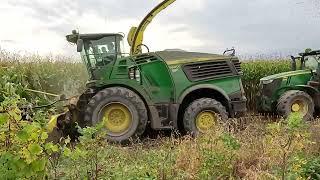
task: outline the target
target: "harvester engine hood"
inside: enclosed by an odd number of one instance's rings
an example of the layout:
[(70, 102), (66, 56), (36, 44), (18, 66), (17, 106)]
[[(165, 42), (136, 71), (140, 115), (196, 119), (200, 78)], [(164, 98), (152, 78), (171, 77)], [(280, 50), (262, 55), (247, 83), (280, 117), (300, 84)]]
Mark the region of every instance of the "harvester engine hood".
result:
[(178, 51), (159, 51), (155, 53), (169, 64), (182, 64), (196, 62), (209, 61), (220, 60), (229, 59), (227, 60), (236, 59), (236, 57), (234, 56), (228, 56), (215, 54), (203, 53), (196, 52)]

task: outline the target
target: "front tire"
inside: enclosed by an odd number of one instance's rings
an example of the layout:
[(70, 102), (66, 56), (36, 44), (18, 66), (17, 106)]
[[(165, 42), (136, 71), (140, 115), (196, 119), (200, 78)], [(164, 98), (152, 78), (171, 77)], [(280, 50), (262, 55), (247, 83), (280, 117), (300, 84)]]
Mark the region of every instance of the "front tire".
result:
[(120, 87), (114, 87), (110, 88), (107, 88), (97, 93), (89, 102), (85, 111), (84, 118), (85, 123), (92, 125), (96, 125), (103, 122), (104, 128), (107, 132), (107, 140), (114, 142), (121, 142), (119, 143), (128, 142), (131, 138), (136, 139), (144, 133), (148, 119), (147, 110), (144, 103), (140, 97), (134, 92), (128, 89)]
[(310, 95), (302, 91), (296, 90), (291, 90), (286, 92), (279, 98), (277, 106), (277, 113), (285, 118), (286, 118), (293, 112), (298, 112), (302, 115), (304, 120), (312, 120), (314, 111), (314, 104), (313, 100)]
[(194, 101), (188, 106), (184, 114), (183, 125), (184, 123), (184, 129), (190, 134), (195, 136), (199, 134), (200, 133), (204, 133), (210, 130), (210, 129), (214, 129), (217, 124), (222, 121), (224, 121), (228, 119), (228, 114), (225, 107), (218, 101), (214, 99), (208, 98), (202, 98)]

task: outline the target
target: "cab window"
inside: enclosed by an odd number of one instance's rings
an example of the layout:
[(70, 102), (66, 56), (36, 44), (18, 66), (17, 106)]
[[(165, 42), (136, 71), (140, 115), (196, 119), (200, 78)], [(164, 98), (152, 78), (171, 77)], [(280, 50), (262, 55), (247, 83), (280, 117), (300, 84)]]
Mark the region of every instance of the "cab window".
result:
[(305, 59), (305, 67), (309, 69), (313, 70), (317, 69), (319, 60), (319, 56), (306, 56)]
[(84, 40), (84, 46), (83, 50), (81, 54), (83, 58), (86, 62), (85, 62), (89, 68), (95, 68), (101, 66), (105, 66), (109, 64), (115, 60), (120, 57), (123, 57), (123, 48), (122, 44), (123, 38), (120, 36), (114, 35), (112, 36), (106, 36), (99, 39), (88, 39)]

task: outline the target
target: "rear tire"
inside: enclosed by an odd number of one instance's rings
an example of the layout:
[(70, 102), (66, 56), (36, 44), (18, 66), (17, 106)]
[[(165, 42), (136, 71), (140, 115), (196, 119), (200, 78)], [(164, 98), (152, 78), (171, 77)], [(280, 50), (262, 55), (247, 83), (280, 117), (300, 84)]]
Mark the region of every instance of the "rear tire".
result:
[(303, 117), (304, 120), (312, 120), (313, 118), (314, 108), (314, 104), (313, 100), (310, 95), (302, 91), (296, 90), (290, 90), (286, 92), (279, 98), (277, 106), (277, 113), (285, 118), (286, 118), (293, 112), (300, 112)]
[(114, 87), (110, 88), (107, 88), (97, 93), (89, 102), (85, 111), (84, 116), (84, 121), (88, 124), (92, 125), (96, 125), (104, 120), (104, 128), (107, 132), (107, 140), (114, 142), (126, 143), (131, 139), (136, 139), (144, 133), (148, 119), (147, 110), (144, 103), (140, 97), (134, 92), (128, 89), (120, 87)]
[[(202, 98), (194, 101), (186, 108), (184, 115), (183, 123), (185, 131), (189, 133), (194, 136), (198, 135), (199, 133), (203, 133), (208, 130), (214, 128), (214, 126), (222, 121), (226, 121), (228, 118), (228, 114), (225, 107), (218, 101), (214, 99), (208, 98)], [(211, 121), (214, 120), (214, 122)]]

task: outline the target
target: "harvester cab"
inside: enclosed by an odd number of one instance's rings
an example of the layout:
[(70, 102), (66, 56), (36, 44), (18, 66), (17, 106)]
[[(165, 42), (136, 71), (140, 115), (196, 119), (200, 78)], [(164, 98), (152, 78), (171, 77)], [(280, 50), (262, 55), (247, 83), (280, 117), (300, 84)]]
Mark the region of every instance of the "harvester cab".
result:
[(124, 36), (120, 33), (88, 34), (80, 34), (73, 29), (72, 34), (66, 36), (67, 41), (77, 45), (77, 50), (80, 54), (82, 60), (86, 66), (89, 73), (90, 79), (93, 80), (101, 78), (101, 71), (103, 71), (109, 67), (112, 67), (114, 63), (117, 59), (122, 58), (128, 55), (124, 50)]
[(274, 112), (287, 118), (289, 114), (293, 112), (297, 112), (301, 113), (304, 119), (308, 120), (312, 119), (315, 111), (320, 108), (320, 50), (313, 51), (307, 50), (303, 53), (299, 53), (298, 57), (291, 56), (292, 71), (286, 72), (265, 77), (260, 80), (260, 91), (261, 97), (259, 103), (259, 109), (263, 112)]

